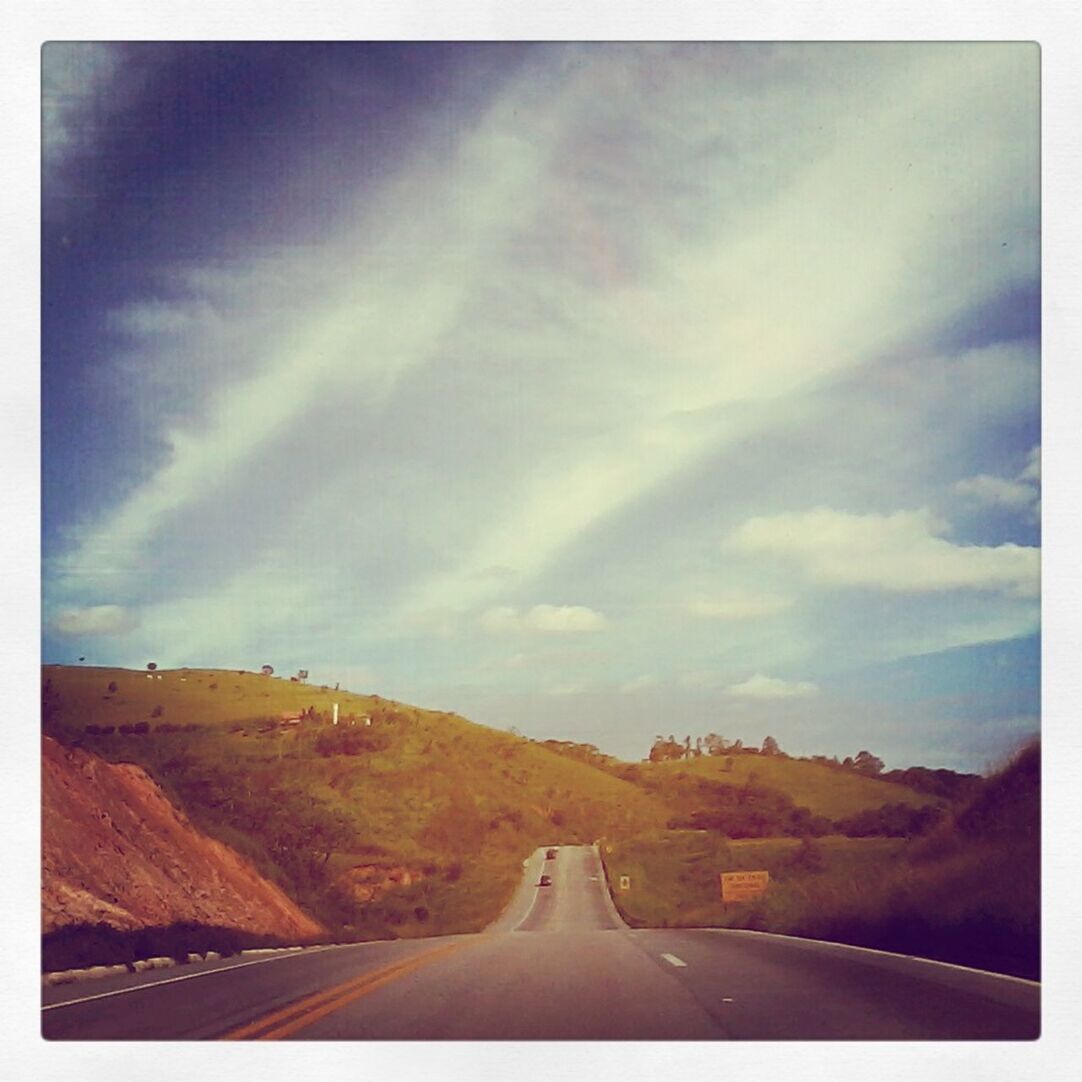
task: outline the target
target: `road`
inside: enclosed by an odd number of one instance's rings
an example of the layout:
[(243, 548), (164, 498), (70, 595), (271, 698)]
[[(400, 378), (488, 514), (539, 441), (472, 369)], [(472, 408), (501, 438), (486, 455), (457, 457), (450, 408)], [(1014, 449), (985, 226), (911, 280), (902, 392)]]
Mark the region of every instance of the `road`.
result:
[[(610, 900), (597, 853), (590, 847), (561, 847), (554, 861), (538, 849), (525, 864), (522, 882), (504, 915), (482, 934), (314, 948), (300, 952), (231, 959), (44, 989), (42, 1033), (48, 1039), (571, 1040), (868, 1040), (1035, 1039), (1040, 1033), (1040, 987), (1036, 983), (895, 955), (759, 933), (716, 930), (632, 930), (622, 924)], [(552, 877), (552, 886), (537, 886), (542, 869)]]

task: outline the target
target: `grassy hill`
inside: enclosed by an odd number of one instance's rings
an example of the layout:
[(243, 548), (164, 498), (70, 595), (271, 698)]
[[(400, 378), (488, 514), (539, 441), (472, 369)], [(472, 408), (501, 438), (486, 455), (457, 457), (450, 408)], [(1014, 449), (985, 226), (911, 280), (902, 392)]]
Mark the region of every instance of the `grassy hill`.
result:
[[(49, 666), (43, 670), (44, 731), (67, 744), (79, 744), (109, 760), (143, 765), (202, 830), (241, 851), (324, 924), (344, 936), (408, 936), (475, 930), (495, 916), (514, 890), (523, 857), (537, 845), (648, 837), (664, 831), (671, 818), (692, 813), (724, 795), (783, 794), (820, 816), (835, 818), (890, 803), (922, 806), (935, 799), (900, 786), (810, 762), (758, 755), (635, 764), (620, 763), (583, 745), (534, 741), (471, 723), (458, 715), (410, 706), (382, 698), (246, 672), (186, 669), (151, 673), (105, 668)], [(307, 713), (301, 725), (281, 727), (283, 713)], [(340, 725), (329, 723), (337, 702)]]
[(687, 760), (640, 764), (636, 769), (641, 783), (665, 795), (672, 805), (682, 811), (686, 808), (686, 798), (681, 795), (689, 787), (679, 783), (701, 779), (737, 786), (753, 784), (785, 792), (797, 806), (806, 806), (813, 814), (839, 819), (865, 809), (895, 803), (918, 807), (937, 802), (934, 798), (901, 785), (799, 759), (757, 754), (741, 754), (728, 756), (704, 756)]
[[(455, 715), (408, 706), (383, 699), (231, 670), (180, 670), (152, 675), (128, 670), (50, 666), (44, 669), (43, 717), (46, 732), (69, 744), (79, 744), (109, 760), (143, 765), (202, 830), (238, 849), (324, 923), (352, 936), (413, 935), (475, 930), (496, 915), (517, 884), (522, 859), (539, 843), (591, 841), (601, 832), (632, 833), (664, 824), (665, 808), (641, 788), (520, 737), (479, 726)], [(315, 718), (286, 730), (279, 726), (282, 713), (315, 709)], [(337, 701), (341, 725), (330, 726), (331, 708)], [(144, 723), (148, 732), (119, 732)]]
[[(711, 832), (664, 830), (604, 840), (601, 851), (612, 883), (629, 875), (632, 889), (614, 893), (627, 921), (637, 926), (730, 927), (751, 928), (858, 944), (1036, 978), (1040, 969), (1040, 745), (1032, 743), (982, 785), (976, 796), (947, 810), (937, 827), (923, 837), (727, 839)], [(771, 884), (760, 900), (723, 905), (720, 895), (720, 872), (768, 870)]]

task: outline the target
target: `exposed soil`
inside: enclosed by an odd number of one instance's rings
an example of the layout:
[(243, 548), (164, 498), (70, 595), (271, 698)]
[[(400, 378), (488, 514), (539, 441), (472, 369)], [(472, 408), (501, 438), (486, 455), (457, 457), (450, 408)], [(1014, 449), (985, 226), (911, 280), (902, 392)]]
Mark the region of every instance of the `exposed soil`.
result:
[(82, 749), (65, 747), (51, 738), (43, 737), (43, 824), (42, 932), (47, 933), (69, 925), (102, 923), (118, 929), (135, 929), (184, 922), (230, 928), (301, 941), (319, 935), (325, 929), (299, 908), (281, 889), (258, 874), (249, 862), (229, 847), (200, 833), (170, 801), (146, 771), (132, 764), (112, 764)]

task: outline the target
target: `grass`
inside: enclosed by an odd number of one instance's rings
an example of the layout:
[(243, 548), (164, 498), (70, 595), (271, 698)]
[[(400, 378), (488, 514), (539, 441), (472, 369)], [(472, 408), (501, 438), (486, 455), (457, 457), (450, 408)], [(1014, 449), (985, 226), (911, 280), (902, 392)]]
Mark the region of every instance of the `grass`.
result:
[[(788, 757), (743, 754), (732, 756), (705, 756), (688, 760), (643, 764), (640, 769), (647, 783), (654, 779), (663, 790), (675, 788), (682, 774), (689, 779), (705, 779), (739, 786), (750, 782), (788, 793), (798, 806), (806, 806), (815, 814), (837, 820), (865, 809), (900, 803), (918, 807), (937, 802), (934, 798), (901, 785), (814, 763)], [(732, 766), (726, 769), (727, 760)]]
[[(771, 838), (737, 843), (713, 833), (667, 830), (669, 819), (692, 811), (708, 798), (701, 782), (776, 787), (817, 814), (837, 818), (888, 803), (928, 804), (933, 798), (901, 786), (810, 762), (758, 755), (698, 758), (679, 762), (627, 764), (476, 725), (459, 716), (362, 694), (236, 671), (183, 669), (152, 674), (118, 669), (52, 666), (44, 668), (43, 720), (46, 733), (112, 760), (142, 765), (201, 830), (238, 850), (340, 938), (408, 937), (479, 930), (498, 915), (519, 881), (522, 860), (535, 846), (606, 840), (605, 861), (613, 874), (631, 874), (634, 890), (617, 898), (632, 924), (737, 925), (788, 930), (818, 926), (829, 914), (850, 912), (854, 922), (896, 910), (882, 900), (907, 896), (897, 869), (910, 866), (905, 840), (822, 838), (811, 860), (797, 839)], [(718, 871), (770, 869), (773, 883), (765, 900), (742, 908), (723, 907), (718, 896)], [(346, 881), (357, 866), (409, 869), (413, 882), (361, 902)], [(312, 708), (319, 719), (285, 731), (273, 725), (282, 714)], [(87, 734), (87, 727), (129, 726), (147, 721), (147, 733)], [(975, 850), (946, 846), (964, 881)], [(338, 703), (341, 728), (329, 727), (332, 704)], [(372, 726), (347, 724), (367, 714)], [(360, 744), (348, 749), (343, 733)]]
[[(848, 896), (870, 888), (908, 845), (906, 839), (826, 837), (811, 843), (814, 861), (800, 855), (809, 849), (799, 838), (778, 838), (731, 840), (707, 831), (658, 831), (603, 844), (603, 857), (611, 882), (618, 885), (620, 876), (631, 876), (631, 891), (616, 891), (618, 907), (630, 925), (644, 927), (755, 927), (777, 931), (790, 930), (810, 905), (834, 906), (841, 894)], [(762, 900), (751, 903), (722, 903), (719, 877), (723, 871), (769, 871), (770, 885)]]
[[(634, 832), (662, 825), (666, 809), (639, 787), (520, 737), (478, 726), (452, 714), (245, 673), (216, 670), (177, 670), (148, 680), (145, 674), (123, 670), (47, 667), (44, 729), (66, 743), (77, 743), (111, 761), (131, 761), (143, 766), (201, 829), (238, 850), (337, 935), (371, 938), (479, 930), (499, 913), (517, 884), (522, 859), (538, 844), (591, 841), (599, 831)], [(408, 868), (418, 881), (360, 905), (343, 885), (341, 875), (356, 864)], [(354, 755), (320, 753), (332, 702), (338, 702), (340, 719), (370, 715), (374, 724), (350, 730), (377, 737), (373, 749)], [(313, 705), (323, 722), (264, 732), (269, 720)], [(140, 721), (152, 724), (148, 734), (90, 734), (85, 728), (130, 725)], [(160, 731), (160, 725), (184, 725), (182, 732)]]
[[(633, 926), (748, 928), (836, 941), (928, 957), (1038, 979), (1040, 971), (1040, 750), (1032, 743), (964, 805), (955, 808), (929, 836), (914, 839), (826, 837), (814, 840), (773, 838), (733, 841), (708, 832), (664, 830), (604, 841), (601, 852), (617, 906)], [(767, 870), (771, 881), (764, 895), (753, 901), (723, 904), (720, 897), (719, 873), (742, 870)], [(631, 890), (619, 891), (620, 876), (630, 876)]]

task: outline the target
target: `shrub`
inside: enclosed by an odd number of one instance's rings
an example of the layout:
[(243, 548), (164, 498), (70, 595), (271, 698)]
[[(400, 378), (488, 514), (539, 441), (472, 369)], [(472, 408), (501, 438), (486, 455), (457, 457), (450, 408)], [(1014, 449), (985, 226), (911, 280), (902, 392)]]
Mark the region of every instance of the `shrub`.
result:
[(118, 684), (114, 681), (110, 681), (107, 687), (108, 693), (116, 693), (118, 689)]
[(129, 724), (123, 724), (119, 726), (119, 731), (121, 734), (128, 735), (132, 734), (134, 730), (133, 726)]
[(149, 732), (150, 726), (148, 721), (141, 721), (132, 726), (132, 730), (134, 734), (145, 734)]
[(115, 726), (110, 725), (102, 727), (100, 731), (102, 735), (110, 735), (114, 734), (115, 730)]
[(102, 731), (101, 727), (95, 724), (90, 724), (85, 727), (84, 732), (91, 735), (99, 735)]

